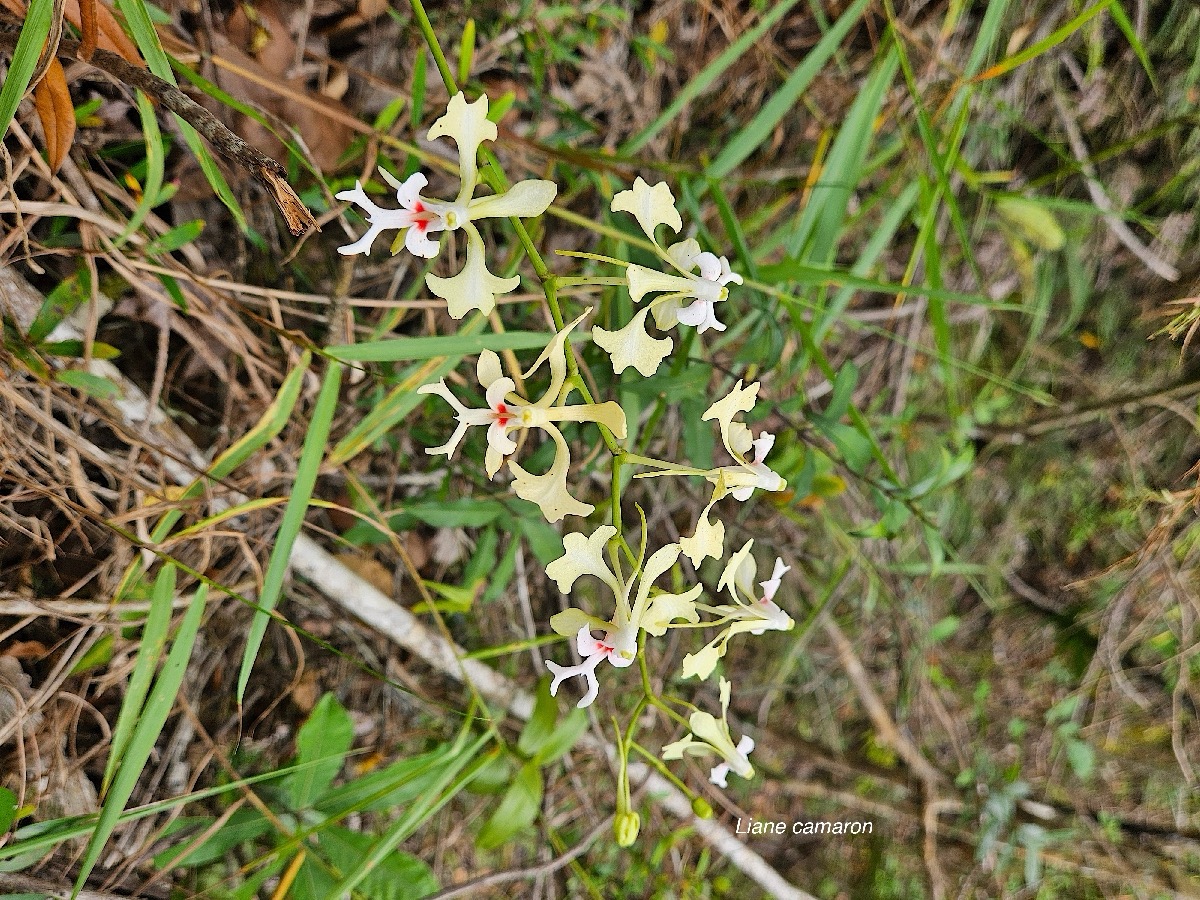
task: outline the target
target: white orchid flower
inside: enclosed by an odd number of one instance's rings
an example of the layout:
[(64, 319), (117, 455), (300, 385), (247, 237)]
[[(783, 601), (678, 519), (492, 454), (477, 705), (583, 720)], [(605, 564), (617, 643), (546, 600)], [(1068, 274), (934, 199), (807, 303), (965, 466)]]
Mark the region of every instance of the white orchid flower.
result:
[[(553, 182), (541, 180), (523, 180), (501, 194), (473, 197), (478, 180), (477, 155), (480, 143), (497, 139), (497, 126), (487, 118), (489, 101), (486, 95), (469, 104), (461, 91), (449, 101), (447, 112), (430, 127), (427, 138), (450, 137), (458, 144), (460, 188), (457, 198), (450, 202), (422, 197), (420, 192), (429, 182), (419, 171), (402, 183), (381, 168), (381, 175), (395, 190), (400, 209), (383, 209), (368, 198), (359, 181), (352, 190), (339, 191), (336, 197), (362, 207), (370, 228), (359, 240), (338, 249), (342, 255), (368, 254), (376, 237), (384, 230), (401, 229), (407, 250), (417, 256), (435, 258), (440, 246), (428, 236), (433, 233), (463, 229), (467, 235), (466, 262), (459, 274), (448, 278), (427, 274), (426, 284), (434, 294), (446, 300), (449, 314), (457, 320), (474, 308), (486, 314), (495, 307), (495, 296), (513, 291), (520, 282), (519, 276), (503, 278), (494, 275), (485, 267), (484, 242), (474, 222), (495, 217), (532, 217), (544, 213), (558, 192)], [(398, 250), (399, 236), (392, 248)]]
[(665, 760), (681, 759), (685, 753), (691, 755), (719, 757), (722, 761), (710, 771), (710, 781), (723, 788), (727, 788), (727, 777), (730, 772), (747, 779), (754, 777), (754, 770), (747, 757), (755, 745), (754, 740), (745, 734), (735, 746), (729, 727), (727, 717), (731, 688), (730, 682), (722, 677), (720, 681), (720, 695), (722, 714), (720, 721), (709, 713), (701, 711), (693, 712), (689, 719), (690, 732), (686, 737), (663, 748), (661, 757)]
[(743, 388), (740, 379), (728, 395), (710, 406), (702, 416), (703, 420), (718, 420), (723, 443), (737, 465), (715, 469), (707, 478), (715, 484), (714, 501), (728, 493), (741, 502), (748, 499), (756, 488), (773, 492), (784, 490), (787, 482), (765, 465), (765, 458), (775, 442), (775, 436), (764, 430), (756, 440), (744, 423), (732, 421), (738, 413), (748, 412), (753, 408), (760, 386), (757, 381)]
[(709, 625), (727, 625), (710, 643), (696, 653), (685, 656), (682, 666), (683, 678), (694, 676), (705, 679), (711, 675), (718, 662), (725, 654), (729, 640), (736, 634), (748, 632), (753, 635), (760, 635), (769, 630), (788, 631), (795, 627), (794, 620), (774, 602), (774, 598), (780, 587), (782, 576), (791, 569), (777, 558), (771, 577), (758, 585), (761, 591), (755, 591), (754, 583), (757, 573), (756, 562), (751, 554), (752, 540), (729, 559), (718, 585), (718, 590), (728, 590), (735, 603), (714, 605), (698, 604), (696, 608), (720, 617)]
[(566, 477), (570, 464), (569, 449), (555, 422), (595, 422), (605, 426), (620, 440), (627, 434), (625, 416), (619, 404), (611, 401), (598, 404), (563, 405), (571, 389), (564, 390), (567, 371), (565, 346), (568, 334), (589, 313), (590, 309), (555, 335), (533, 366), (523, 377), (529, 378), (545, 363), (549, 364), (551, 379), (547, 390), (537, 402), (531, 402), (516, 393), (513, 379), (503, 375), (499, 356), (491, 350), (482, 350), (477, 367), (478, 380), (485, 392), (486, 408), (476, 409), (465, 407), (449, 389), (444, 379), (418, 388), (418, 393), (439, 395), (454, 407), (458, 424), (450, 439), (439, 447), (426, 449), (428, 454), (452, 457), (469, 427), (476, 425), (487, 426), (486, 472), (491, 479), (517, 447), (511, 432), (534, 428), (544, 430), (556, 445), (555, 460), (544, 475), (532, 475), (513, 461), (508, 461), (517, 495), (538, 504), (549, 522), (556, 522), (568, 514), (587, 515), (595, 508), (574, 498), (567, 492)]
[[(546, 572), (557, 584), (562, 593), (568, 593), (578, 578), (584, 575), (592, 575), (608, 586), (616, 598), (616, 609), (611, 620), (606, 621), (575, 608), (569, 608), (551, 618), (551, 628), (560, 635), (576, 638), (578, 651), (585, 661), (575, 666), (562, 666), (552, 662), (546, 662), (554, 676), (550, 689), (552, 697), (566, 678), (581, 674), (588, 682), (588, 690), (577, 705), (582, 708), (591, 704), (597, 696), (598, 686), (594, 670), (606, 658), (613, 667), (623, 668), (632, 664), (637, 654), (638, 633), (642, 630), (653, 636), (662, 636), (668, 629), (685, 623), (698, 624), (699, 618), (695, 601), (704, 588), (699, 584), (682, 594), (662, 593), (650, 596), (653, 583), (674, 566), (680, 554), (679, 544), (669, 544), (659, 549), (627, 580), (610, 568), (604, 557), (605, 545), (617, 534), (614, 527), (605, 524), (588, 536), (573, 532), (564, 538), (565, 554), (547, 566)], [(604, 634), (598, 641), (591, 635), (594, 630)]]
[(642, 478), (670, 475), (701, 475), (714, 486), (713, 494), (699, 517), (693, 534), (680, 540), (684, 554), (697, 566), (707, 557), (720, 558), (723, 554), (724, 525), (719, 521), (714, 522), (708, 517), (714, 505), (729, 494), (739, 501), (748, 500), (756, 489), (774, 492), (786, 490), (786, 480), (766, 466), (765, 459), (775, 441), (775, 436), (764, 430), (756, 439), (745, 424), (734, 420), (736, 416), (753, 409), (760, 385), (757, 381), (746, 386), (739, 380), (729, 394), (712, 404), (702, 416), (703, 420), (716, 420), (719, 424), (722, 442), (735, 464), (707, 470), (667, 466), (658, 471), (637, 474)]
[(672, 348), (672, 340), (651, 338), (645, 327), (646, 313), (652, 311), (658, 328), (666, 330), (680, 323), (695, 327), (700, 334), (710, 329), (722, 331), (727, 327), (716, 318), (716, 304), (728, 298), (728, 283), (742, 284), (742, 277), (731, 271), (727, 258), (702, 250), (694, 239), (685, 239), (664, 249), (655, 236), (656, 227), (663, 224), (677, 233), (682, 229), (682, 221), (675, 207), (675, 200), (666, 182), (650, 186), (639, 176), (631, 189), (618, 193), (612, 201), (611, 210), (631, 213), (652, 242), (656, 253), (674, 272), (663, 272), (637, 265), (628, 265), (626, 275), (631, 298), (638, 303), (648, 294), (659, 293), (625, 328), (612, 332), (597, 327), (592, 330), (595, 344), (609, 352), (616, 373), (631, 365), (645, 376), (652, 375)]

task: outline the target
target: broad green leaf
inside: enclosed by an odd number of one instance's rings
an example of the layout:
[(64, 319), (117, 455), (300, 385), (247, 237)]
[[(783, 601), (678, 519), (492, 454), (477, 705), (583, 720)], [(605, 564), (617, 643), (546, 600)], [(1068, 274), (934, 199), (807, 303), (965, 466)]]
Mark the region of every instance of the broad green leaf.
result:
[(413, 503), (402, 507), (402, 514), (411, 516), (432, 527), (481, 527), (494, 521), (505, 512), (505, 507), (500, 500), (460, 498), (454, 500)]
[(311, 764), (302, 771), (288, 776), (281, 785), (289, 800), (292, 811), (300, 811), (309, 807), (327, 792), (342, 766), (344, 758), (353, 741), (353, 724), (348, 713), (331, 692), (322, 696), (297, 734), (297, 764)]
[(4, 787), (0, 787), (0, 836), (5, 835), (8, 831), (16, 817), (17, 809), (17, 798), (14, 792), (9, 789)]
[(109, 400), (120, 396), (121, 392), (119, 387), (109, 378), (78, 369), (64, 369), (57, 372), (57, 380), (98, 399)]
[[(395, 850), (380, 860), (376, 866), (360, 883), (355, 893), (371, 900), (416, 900), (437, 892), (440, 886), (429, 866), (418, 858), (401, 850)], [(321, 829), (317, 838), (320, 852), (332, 867), (341, 874), (358, 867), (374, 841), (370, 835), (355, 832), (340, 826), (326, 826)], [(309, 859), (304, 866), (313, 868), (314, 884), (321, 888), (314, 896), (321, 898), (332, 897), (333, 879)]]
[(504, 844), (519, 831), (533, 823), (540, 809), (543, 793), (543, 780), (539, 765), (531, 761), (521, 768), (509, 789), (476, 839), (476, 845), (485, 850), (495, 849)]
[(188, 827), (187, 836), (177, 844), (156, 855), (154, 861), (155, 867), (177, 866), (191, 868), (209, 864), (216, 861), (241, 844), (254, 841), (274, 831), (274, 826), (258, 809), (247, 806), (235, 811), (218, 830), (193, 848), (190, 852), (186, 852), (198, 832), (205, 830), (216, 821), (213, 817), (191, 817), (178, 819), (172, 825), (172, 831)]
[(463, 789), (489, 760), (478, 757), (483, 747), (492, 740), (492, 734), (485, 732), (469, 745), (458, 750), (438, 773), (438, 777), (387, 829), (364, 853), (360, 862), (341, 879), (329, 896), (345, 896), (367, 878), (372, 870), (391, 854), (400, 844)]

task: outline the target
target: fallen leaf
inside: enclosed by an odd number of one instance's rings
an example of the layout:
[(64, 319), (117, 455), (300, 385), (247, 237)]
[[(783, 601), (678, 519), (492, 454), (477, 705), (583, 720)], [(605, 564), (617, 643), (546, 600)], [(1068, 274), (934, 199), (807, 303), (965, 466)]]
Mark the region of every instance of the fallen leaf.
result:
[(44, 76), (34, 89), (35, 107), (43, 129), (50, 168), (56, 172), (61, 166), (73, 142), (76, 126), (74, 110), (63, 67), (57, 59), (52, 59), (47, 68)]

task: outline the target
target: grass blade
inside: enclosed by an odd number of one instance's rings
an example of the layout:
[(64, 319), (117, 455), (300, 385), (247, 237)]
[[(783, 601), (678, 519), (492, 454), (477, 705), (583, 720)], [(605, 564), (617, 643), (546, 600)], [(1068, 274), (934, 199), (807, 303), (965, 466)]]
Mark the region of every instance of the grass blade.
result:
[(649, 124), (619, 148), (619, 155), (634, 154), (648, 143), (694, 99), (702, 93), (750, 48), (761, 36), (800, 0), (784, 0), (773, 6), (770, 10), (755, 26), (740, 37), (684, 86), (667, 107)]
[(1027, 48), (999, 62), (973, 78), (974, 82), (986, 81), (1003, 75), (1057, 46), (1102, 12), (1110, 8), (1112, 0), (1103, 1), (1089, 8), (1046, 37)]
[(52, 0), (31, 0), (25, 18), (0, 94), (0, 137), (6, 134), (13, 117), (28, 88), (50, 31), (53, 6)]
[(134, 729), (89, 841), (72, 894), (73, 898), (78, 896), (119, 820), (168, 718), (185, 675), (205, 607), (208, 586), (200, 584), (188, 609), (166, 660), (147, 701), (145, 708)]
[[(351, 432), (336, 445), (330, 454), (328, 462), (334, 465), (343, 463), (369, 448), (380, 438), (405, 418), (426, 398), (416, 393), (416, 388), (447, 375), (462, 361), (462, 355), (452, 355), (447, 357), (438, 358), (436, 364), (427, 363), (412, 367), (405, 372), (403, 380), (354, 427)], [(464, 324), (459, 332), (458, 337), (476, 334), (487, 321), (482, 315), (475, 315)]]
[(894, 44), (867, 81), (854, 102), (828, 154), (821, 177), (813, 187), (809, 202), (802, 212), (793, 236), (787, 247), (788, 255), (819, 265), (827, 265), (834, 261), (838, 241), (844, 227), (851, 197), (860, 181), (864, 163), (874, 135), (873, 126), (888, 89), (892, 84), (899, 62)]
[[(363, 343), (328, 347), (327, 352), (336, 359), (354, 362), (398, 362), (430, 359), (437, 357), (474, 355), (485, 349), (496, 351), (544, 348), (552, 338), (551, 334), (539, 332), (511, 331), (468, 336), (461, 334), (445, 336), (409, 337)], [(588, 338), (586, 334), (572, 337), (572, 342), (577, 343)]]
[(150, 609), (143, 631), (135, 664), (113, 733), (110, 751), (102, 783), (101, 794), (107, 793), (118, 764), (123, 757), (128, 742), (141, 713), (143, 704), (167, 640), (176, 585), (176, 566), (167, 563), (159, 572), (152, 591)]
[(281, 595), (292, 547), (301, 529), (325, 451), (340, 388), (343, 366), (334, 360), (330, 365), (317, 400), (298, 463), (296, 475), (264, 578), (263, 588), (247, 640), (237, 686), (237, 701), (240, 706), (273, 609)]
[(870, 0), (856, 0), (829, 30), (753, 119), (734, 136), (705, 172), (709, 178), (721, 178), (738, 166), (766, 140), (779, 122), (792, 108), (802, 94), (836, 51), (845, 37), (857, 23)]

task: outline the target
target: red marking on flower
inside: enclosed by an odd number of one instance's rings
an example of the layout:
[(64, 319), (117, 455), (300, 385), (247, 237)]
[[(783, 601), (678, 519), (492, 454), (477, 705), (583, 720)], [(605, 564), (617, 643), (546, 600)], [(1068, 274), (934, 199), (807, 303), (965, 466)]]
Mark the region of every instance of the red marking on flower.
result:
[(507, 414), (507, 409), (506, 404), (501, 403), (497, 405), (495, 414), (497, 423), (502, 427), (506, 426), (512, 417)]
[(608, 645), (601, 642), (597, 642), (600, 650), (606, 655), (610, 654), (615, 651), (615, 645), (613, 646)]

